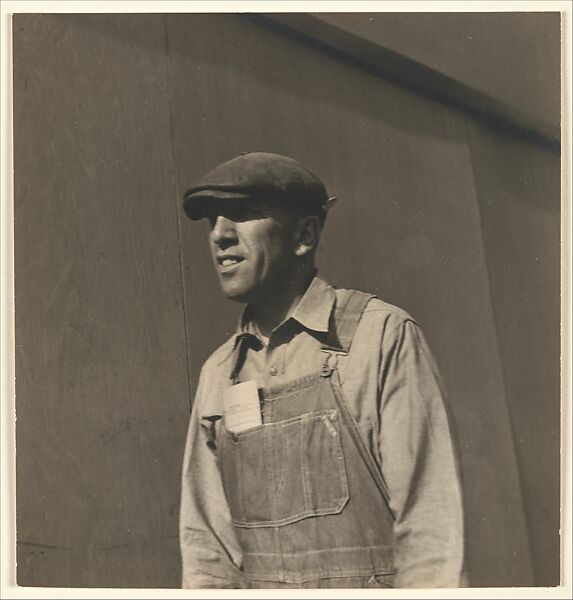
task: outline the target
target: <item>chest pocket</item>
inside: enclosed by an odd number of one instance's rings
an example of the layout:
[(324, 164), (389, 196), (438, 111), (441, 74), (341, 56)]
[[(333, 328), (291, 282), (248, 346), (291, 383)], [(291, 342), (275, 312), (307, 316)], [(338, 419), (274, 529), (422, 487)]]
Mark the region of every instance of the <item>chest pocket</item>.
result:
[(274, 423), (270, 423), (236, 434), (230, 432), (222, 426), (218, 459), (224, 487), (234, 525), (241, 527), (266, 527), (287, 525), (308, 517), (340, 513), (349, 499), (347, 475), (340, 435), (340, 419), (337, 409), (328, 409), (304, 414)]

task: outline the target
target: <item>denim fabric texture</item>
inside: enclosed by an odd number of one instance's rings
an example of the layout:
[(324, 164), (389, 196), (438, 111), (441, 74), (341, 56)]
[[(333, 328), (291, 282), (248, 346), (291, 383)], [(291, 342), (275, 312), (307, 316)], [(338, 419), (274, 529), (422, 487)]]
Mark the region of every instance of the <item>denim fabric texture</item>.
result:
[[(463, 561), (463, 520), (459, 482), (438, 373), (419, 326), (407, 313), (380, 300), (335, 289), (316, 276), (293, 315), (272, 333), (267, 346), (257, 337), (246, 309), (236, 334), (204, 363), (191, 417), (183, 467), (180, 536), (183, 567), (183, 588), (311, 588), (452, 587), (460, 585)], [(261, 398), (263, 425), (238, 433), (230, 433), (225, 427), (221, 396), (226, 386), (252, 379), (257, 381)], [(341, 310), (349, 297), (362, 299), (362, 304)]]

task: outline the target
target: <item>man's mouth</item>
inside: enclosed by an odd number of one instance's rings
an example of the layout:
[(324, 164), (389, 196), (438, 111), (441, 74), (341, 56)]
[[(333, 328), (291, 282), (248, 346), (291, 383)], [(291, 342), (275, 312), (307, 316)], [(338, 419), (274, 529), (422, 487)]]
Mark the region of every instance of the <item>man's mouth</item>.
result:
[(237, 255), (222, 255), (217, 257), (217, 262), (222, 272), (226, 272), (231, 270), (239, 264), (245, 260), (244, 257)]

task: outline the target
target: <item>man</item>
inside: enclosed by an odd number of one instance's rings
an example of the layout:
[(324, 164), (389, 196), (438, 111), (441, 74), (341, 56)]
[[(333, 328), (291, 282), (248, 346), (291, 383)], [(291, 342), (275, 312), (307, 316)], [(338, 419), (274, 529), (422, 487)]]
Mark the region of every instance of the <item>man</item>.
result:
[(245, 153), (217, 167), (186, 193), (184, 207), (190, 219), (209, 219), (210, 247), (221, 288), (226, 298), (247, 304), (235, 335), (212, 354), (203, 367), (192, 412), (183, 466), (180, 529), (184, 588), (268, 588), (291, 587), (348, 588), (381, 587), (454, 587), (460, 585), (463, 557), (463, 523), (458, 475), (436, 368), (417, 323), (406, 312), (365, 293), (332, 288), (316, 274), (315, 254), (328, 209), (332, 204), (321, 181), (297, 161), (274, 153)]

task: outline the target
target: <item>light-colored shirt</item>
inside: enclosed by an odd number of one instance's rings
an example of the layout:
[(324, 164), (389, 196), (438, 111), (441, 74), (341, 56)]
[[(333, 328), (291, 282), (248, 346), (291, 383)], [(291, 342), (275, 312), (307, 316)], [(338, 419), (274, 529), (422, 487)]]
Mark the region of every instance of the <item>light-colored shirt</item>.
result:
[[(390, 494), (390, 507), (394, 515), (395, 587), (456, 587), (462, 584), (463, 554), (463, 513), (458, 472), (440, 380), (434, 361), (418, 324), (404, 311), (376, 298), (369, 302), (356, 330), (349, 355), (339, 359), (338, 366), (343, 393), (365, 440), (385, 479)], [(180, 531), (184, 587), (203, 588), (241, 588), (241, 549), (235, 536), (214, 452), (208, 445), (204, 417), (222, 414), (222, 391), (229, 386), (235, 347), (239, 335), (248, 336), (252, 341), (241, 370), (241, 381), (254, 379), (260, 388), (278, 385), (318, 371), (313, 358), (326, 334), (335, 299), (335, 290), (319, 278), (315, 277), (293, 314), (272, 332), (267, 345), (256, 340), (256, 329), (250, 320), (248, 306), (243, 314), (237, 333), (211, 355), (203, 366), (191, 417), (183, 465)]]

